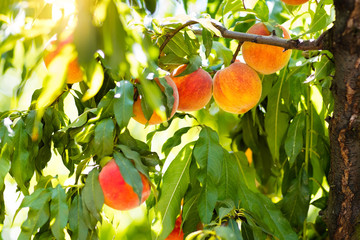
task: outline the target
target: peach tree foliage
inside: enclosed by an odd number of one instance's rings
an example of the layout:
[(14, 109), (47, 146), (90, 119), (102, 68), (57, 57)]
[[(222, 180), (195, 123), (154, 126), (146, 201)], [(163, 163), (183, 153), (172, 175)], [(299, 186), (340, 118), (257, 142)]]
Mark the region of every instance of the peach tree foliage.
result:
[[(66, 232), (73, 239), (97, 239), (103, 227), (104, 217), (102, 210), (104, 200), (97, 176), (107, 158), (116, 156), (125, 179), (140, 195), (142, 187), (139, 171), (152, 181), (152, 194), (146, 202), (148, 223), (146, 227), (148, 239), (165, 239), (173, 229), (177, 216), (181, 213), (183, 230), (188, 239), (204, 239), (211, 236), (226, 239), (314, 239), (325, 239), (328, 231), (317, 212), (326, 208), (328, 194), (326, 181), (330, 160), (328, 126), (325, 120), (334, 110), (330, 88), (334, 67), (331, 52), (293, 50), (289, 64), (276, 74), (259, 75), (262, 82), (262, 95), (258, 105), (246, 113), (238, 116), (220, 111), (212, 99), (206, 108), (194, 113), (178, 113), (166, 123), (161, 124), (148, 134), (145, 142), (136, 139), (128, 127), (137, 93), (143, 96), (142, 108), (147, 119), (163, 104), (169, 116), (174, 100), (171, 87), (161, 78), (165, 91), (161, 93), (159, 86), (148, 80), (149, 76), (162, 76), (159, 68), (170, 71), (181, 64), (189, 64), (183, 75), (191, 73), (201, 66), (213, 76), (219, 70), (230, 65), (238, 40), (220, 37), (219, 31), (210, 21), (217, 20), (230, 31), (245, 32), (257, 21), (266, 22), (268, 27), (278, 31), (276, 25), (294, 19), (302, 23), (292, 30), (292, 38), (315, 39), (328, 28), (334, 19), (332, 1), (320, 0), (301, 15), (296, 14), (301, 8), (289, 6), (277, 0), (259, 0), (251, 10), (241, 0), (207, 1), (206, 11), (196, 17), (182, 16), (170, 18), (154, 18), (158, 2), (154, 0), (123, 1), (117, 0), (102, 1), (78, 0), (77, 24), (74, 29), (74, 42), (79, 62), (87, 75), (77, 88), (65, 84), (66, 63), (70, 61), (70, 55), (63, 54), (57, 73), (50, 71), (44, 78), (42, 88), (35, 90), (26, 110), (17, 110), (3, 104), (0, 115), (0, 227), (6, 217), (4, 195), (6, 175), (16, 181), (17, 189), (24, 197), (19, 209), (29, 208), (28, 217), (22, 224), (19, 239), (63, 239)], [(62, 19), (50, 26), (38, 24), (51, 18), (51, 3), (19, 5), (25, 1), (8, 0), (0, 2), (0, 54), (0, 77), (13, 70), (18, 72), (19, 83), (14, 91), (14, 102), (21, 97), (28, 82), (42, 63), (44, 44), (55, 34), (64, 31), (68, 19)], [(57, 176), (44, 175), (44, 169), (55, 154), (66, 167), (76, 182), (72, 185), (54, 185), (50, 182)], [(161, 153), (151, 151), (154, 134), (170, 129), (176, 117), (194, 123), (176, 130), (170, 138), (163, 140)], [(32, 26), (10, 34), (5, 33), (11, 18), (23, 12)], [(198, 137), (193, 141), (186, 143), (169, 164), (167, 157), (189, 132), (196, 132)], [(72, 122), (66, 112), (65, 98), (74, 99), (78, 117)], [(189, 21), (198, 23), (182, 29), (163, 45), (168, 34)], [(249, 164), (244, 153), (249, 147), (253, 153), (253, 162)], [(186, 12), (195, 1), (182, 0)], [(138, 47), (144, 55), (144, 60), (137, 59)], [(199, 222), (203, 223), (203, 229), (198, 231)], [(104, 9), (103, 14), (94, 14), (100, 9)], [(309, 209), (316, 215), (310, 216)]]

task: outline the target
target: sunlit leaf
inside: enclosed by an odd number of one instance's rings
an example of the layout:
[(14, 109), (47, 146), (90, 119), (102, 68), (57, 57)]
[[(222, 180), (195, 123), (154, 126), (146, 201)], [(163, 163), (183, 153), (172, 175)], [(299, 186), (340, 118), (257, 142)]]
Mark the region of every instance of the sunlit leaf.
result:
[(161, 232), (157, 234), (156, 239), (164, 240), (170, 233), (174, 227), (176, 217), (179, 213), (180, 209), (180, 205), (181, 199), (184, 195), (188, 187), (189, 183), (189, 167), (191, 162), (192, 156), (192, 149), (193, 143), (189, 143), (183, 148), (169, 166), (163, 177), (163, 184), (158, 202), (156, 205), (155, 209), (158, 214), (158, 222), (155, 226), (158, 224), (163, 227)]

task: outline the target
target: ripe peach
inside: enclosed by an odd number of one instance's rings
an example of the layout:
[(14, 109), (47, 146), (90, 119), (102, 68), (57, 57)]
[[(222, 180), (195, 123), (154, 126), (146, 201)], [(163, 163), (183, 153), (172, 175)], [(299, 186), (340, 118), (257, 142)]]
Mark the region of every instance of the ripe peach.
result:
[(104, 203), (110, 207), (119, 210), (129, 210), (134, 208), (138, 206), (146, 200), (149, 196), (151, 191), (149, 183), (147, 179), (144, 175), (140, 173), (141, 179), (143, 186), (141, 201), (140, 203), (138, 196), (130, 185), (126, 183), (122, 176), (118, 166), (113, 158), (103, 167), (99, 175), (99, 182), (103, 192), (104, 196)]
[(283, 2), (289, 5), (300, 5), (305, 3), (309, 1), (310, 0), (282, 0)]
[[(286, 50), (281, 47), (255, 43), (251, 42), (244, 42), (242, 46), (242, 54), (245, 61), (248, 65), (260, 73), (265, 74), (272, 74), (286, 66), (291, 56), (292, 50)], [(263, 23), (257, 23), (250, 28), (247, 33), (267, 36), (271, 33)], [(286, 29), (280, 26), (282, 29), (285, 40), (290, 38), (289, 34)]]
[(255, 106), (258, 102), (261, 96), (262, 88), (262, 84), (256, 72), (246, 64), (238, 62), (235, 62), (229, 66), (217, 72), (214, 77), (213, 95), (215, 100), (219, 107), (228, 112), (237, 114), (241, 114), (246, 112)]
[[(78, 63), (78, 59), (76, 57), (75, 59), (69, 62), (67, 70), (67, 78), (66, 83), (71, 84), (82, 81), (83, 79), (83, 72), (80, 67)], [(44, 60), (46, 67), (48, 67), (52, 61), (61, 51), (67, 44), (71, 44), (73, 40), (73, 38), (71, 34), (67, 39), (64, 40), (59, 42), (53, 41), (51, 44), (57, 48), (53, 51), (48, 52), (44, 58)]]
[[(154, 112), (149, 121), (146, 120), (146, 119), (142, 110), (141, 104), (141, 100), (140, 95), (134, 103), (133, 108), (133, 112), (134, 114), (133, 119), (142, 124), (146, 124), (147, 122), (151, 125), (158, 124), (164, 122), (162, 118), (157, 114)], [(174, 102), (172, 111), (170, 116), (169, 119), (174, 115), (178, 108), (179, 102), (179, 94), (176, 86), (174, 82), (170, 77), (171, 76), (165, 76), (165, 78), (168, 84), (173, 88), (173, 92)], [(158, 79), (154, 79), (160, 87), (162, 91), (164, 91), (164, 87), (160, 84)]]
[(176, 69), (172, 72), (171, 77), (175, 83), (178, 89), (179, 95), (179, 105), (178, 110), (185, 111), (194, 111), (202, 109), (210, 100), (212, 95), (212, 79), (209, 73), (204, 70), (200, 68), (193, 72), (187, 75), (176, 77), (180, 74), (186, 69), (186, 65), (182, 65)]
[(183, 240), (184, 236), (184, 234), (181, 228), (181, 226), (182, 220), (180, 215), (176, 220), (175, 225), (173, 230), (168, 236), (166, 239), (167, 240)]

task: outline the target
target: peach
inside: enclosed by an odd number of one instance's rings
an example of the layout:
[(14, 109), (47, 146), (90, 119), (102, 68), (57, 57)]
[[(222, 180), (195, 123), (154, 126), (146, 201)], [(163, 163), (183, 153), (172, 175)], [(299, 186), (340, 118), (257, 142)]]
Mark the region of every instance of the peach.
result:
[[(67, 78), (66, 83), (69, 84), (73, 84), (79, 82), (83, 80), (83, 72), (80, 67), (78, 63), (78, 59), (76, 57), (75, 59), (69, 62), (67, 69)], [(52, 61), (61, 51), (67, 44), (71, 44), (73, 40), (73, 38), (71, 34), (67, 39), (64, 40), (59, 42), (55, 41), (51, 42), (51, 45), (56, 46), (55, 50), (48, 52), (44, 58), (44, 60), (46, 67), (48, 67)]]
[(309, 1), (310, 0), (282, 0), (283, 2), (289, 5), (300, 5), (305, 3)]
[(173, 230), (168, 236), (165, 240), (183, 240), (184, 236), (184, 234), (181, 228), (181, 226), (182, 220), (180, 215), (176, 220), (175, 225)]
[[(134, 113), (133, 119), (142, 124), (146, 124), (148, 122), (149, 125), (159, 124), (165, 121), (158, 115), (155, 111), (149, 120), (150, 121), (147, 121), (142, 110), (141, 103), (141, 98), (140, 95), (134, 103), (133, 108), (133, 115)], [(174, 115), (178, 108), (179, 102), (179, 94), (176, 86), (174, 82), (170, 77), (171, 76), (165, 76), (165, 78), (167, 82), (173, 89), (174, 104), (169, 119)], [(161, 90), (164, 91), (164, 87), (160, 84), (158, 79), (154, 79), (160, 87)]]
[(130, 185), (126, 183), (122, 176), (118, 166), (113, 158), (103, 167), (99, 175), (99, 182), (103, 192), (104, 196), (104, 203), (110, 207), (119, 210), (129, 210), (139, 206), (142, 203), (149, 197), (151, 190), (150, 185), (147, 179), (144, 175), (140, 173), (141, 179), (143, 186), (141, 200), (140, 202), (138, 196)]
[(194, 111), (202, 109), (210, 100), (212, 96), (212, 79), (209, 73), (204, 70), (200, 68), (193, 72), (187, 75), (176, 77), (180, 74), (186, 69), (186, 65), (181, 65), (176, 69), (172, 72), (171, 77), (175, 83), (177, 87), (179, 94), (179, 105), (178, 110), (185, 111)]
[(214, 99), (218, 106), (225, 111), (232, 113), (239, 114), (245, 113), (255, 106), (256, 106), (261, 96), (262, 88), (262, 84), (257, 73), (251, 68), (247, 65), (239, 62), (235, 62), (229, 66), (217, 72), (214, 77), (213, 93)]
[[(290, 59), (292, 51), (290, 50), (286, 50), (281, 47), (255, 43), (251, 42), (244, 42), (242, 46), (242, 54), (245, 61), (248, 65), (260, 73), (265, 74), (271, 74), (276, 72), (286, 66)], [(267, 36), (271, 33), (263, 23), (257, 23), (250, 28), (247, 33)], [(289, 34), (286, 29), (280, 26), (282, 29), (285, 40), (290, 38)]]

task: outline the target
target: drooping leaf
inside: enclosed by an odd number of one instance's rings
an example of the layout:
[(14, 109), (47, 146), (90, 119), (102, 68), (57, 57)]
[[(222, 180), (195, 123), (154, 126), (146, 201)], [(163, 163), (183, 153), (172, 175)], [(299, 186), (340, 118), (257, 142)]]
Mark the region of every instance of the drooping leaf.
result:
[(100, 156), (104, 156), (109, 155), (113, 152), (113, 132), (115, 127), (112, 119), (108, 118), (108, 119), (101, 120), (97, 125), (95, 129), (94, 142), (94, 146), (98, 155)]
[(98, 169), (94, 168), (93, 170), (89, 172), (82, 194), (83, 201), (93, 217), (95, 217), (98, 221), (102, 221), (101, 220), (100, 212), (104, 203), (104, 198), (103, 194), (98, 178), (99, 172), (98, 174)]
[(205, 50), (205, 54), (206, 58), (208, 58), (211, 52), (212, 47), (213, 43), (212, 36), (211, 32), (209, 31), (205, 28), (202, 31), (202, 39)]
[(265, 115), (265, 128), (267, 135), (267, 141), (272, 155), (275, 162), (279, 161), (279, 152), (280, 146), (286, 133), (289, 122), (289, 116), (286, 112), (286, 108), (282, 102), (282, 96), (281, 96), (283, 84), (284, 84), (285, 78), (286, 69), (282, 70), (282, 74), (280, 74), (280, 78), (277, 82), (273, 87), (268, 96), (268, 100), (267, 109), (271, 110)]
[(274, 234), (274, 236), (281, 240), (287, 240), (298, 239), (296, 234), (291, 227), (290, 223), (288, 221), (282, 214), (280, 210), (265, 196), (259, 193), (255, 193), (250, 190), (246, 187), (241, 184), (239, 187), (239, 199), (241, 199), (240, 206), (250, 212), (256, 217), (257, 223), (259, 225), (266, 228), (270, 232)]
[(233, 57), (233, 54), (231, 50), (225, 47), (225, 46), (218, 42), (214, 41), (212, 46), (216, 53), (218, 59), (222, 60), (222, 62), (225, 66), (225, 67), (229, 66)]
[(291, 123), (289, 127), (289, 128), (285, 142), (285, 149), (286, 153), (290, 159), (289, 158), (290, 163), (290, 167), (292, 166), (295, 161), (295, 159), (302, 149), (303, 147), (303, 132), (305, 125), (305, 117), (304, 113), (301, 113), (295, 117)]
[(189, 167), (191, 162), (192, 156), (192, 151), (193, 143), (189, 143), (184, 147), (170, 164), (167, 170), (164, 175), (163, 179), (163, 183), (159, 199), (157, 204), (155, 208), (158, 217), (157, 221), (154, 226), (158, 225), (162, 226), (162, 231), (158, 233), (155, 239), (164, 240), (170, 233), (174, 227), (175, 222), (176, 218), (180, 211), (180, 204), (183, 197), (188, 187), (190, 179), (189, 178)]
[(199, 138), (196, 143), (194, 149), (194, 156), (197, 162), (200, 167), (200, 172), (198, 177), (199, 181), (204, 185), (202, 190), (198, 207), (201, 220), (205, 223), (210, 223), (212, 216), (213, 210), (215, 206), (218, 196), (218, 191), (217, 186), (220, 182), (222, 170), (224, 155), (223, 149), (219, 143), (218, 135), (215, 131), (208, 127), (203, 127), (199, 135)]
[(21, 227), (21, 232), (18, 239), (31, 239), (32, 234), (36, 232), (38, 228), (42, 227), (48, 220), (50, 216), (49, 202), (51, 198), (51, 193), (49, 189), (45, 189), (41, 188), (36, 190), (30, 195), (25, 196), (21, 204), (19, 209), (21, 208), (28, 207), (30, 208), (27, 218)]
[(140, 175), (138, 171), (133, 164), (130, 159), (126, 158), (122, 153), (118, 152), (114, 152), (114, 157), (115, 161), (119, 168), (122, 176), (127, 184), (128, 184), (132, 187), (134, 191), (138, 196), (140, 202), (142, 196), (143, 186)]
[(83, 212), (82, 201), (81, 196), (77, 195), (76, 195), (72, 201), (72, 202), (69, 213), (69, 224), (70, 228), (72, 231), (72, 236), (71, 234), (72, 239), (86, 240), (87, 238), (88, 232), (88, 228), (86, 224), (83, 216)]
[(173, 93), (174, 90), (173, 89), (167, 82), (165, 78), (159, 78), (160, 85), (161, 84), (164, 88), (164, 92), (166, 100), (165, 103), (166, 101), (165, 109), (166, 107), (166, 114), (168, 118), (170, 117), (172, 110), (174, 106), (174, 103), (175, 99)]
[(66, 195), (64, 189), (59, 185), (58, 185), (53, 189), (52, 190), (52, 195), (50, 205), (50, 219), (52, 223), (51, 227), (51, 231), (56, 238), (57, 239), (63, 239), (65, 238), (63, 229), (64, 229), (68, 221), (69, 208), (68, 207), (66, 200)]
[(168, 156), (168, 155), (173, 148), (177, 146), (181, 143), (181, 139), (182, 135), (186, 134), (191, 128), (192, 127), (186, 127), (179, 129), (175, 132), (173, 136), (167, 139), (165, 143), (163, 145), (161, 151), (166, 155), (164, 156)]
[(128, 123), (133, 114), (133, 105), (134, 99), (133, 101), (134, 90), (133, 85), (128, 81), (119, 81), (115, 89), (114, 102), (114, 106), (113, 104), (115, 117), (117, 123), (121, 129), (127, 126)]
[(288, 190), (281, 203), (281, 209), (284, 214), (295, 229), (301, 229), (307, 216), (308, 211), (309, 207), (310, 197), (310, 193), (308, 180), (308, 176), (305, 170), (301, 169), (298, 176), (294, 182)]
[(32, 176), (34, 172), (34, 164), (32, 161), (28, 147), (29, 147), (31, 141), (29, 136), (26, 131), (24, 122), (21, 118), (16, 124), (14, 128), (15, 135), (14, 136), (14, 152), (10, 172), (15, 179), (20, 188), (24, 194), (28, 194), (28, 190), (27, 187)]

